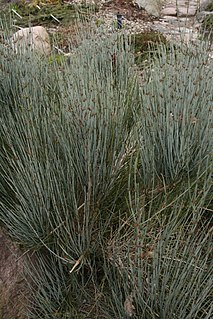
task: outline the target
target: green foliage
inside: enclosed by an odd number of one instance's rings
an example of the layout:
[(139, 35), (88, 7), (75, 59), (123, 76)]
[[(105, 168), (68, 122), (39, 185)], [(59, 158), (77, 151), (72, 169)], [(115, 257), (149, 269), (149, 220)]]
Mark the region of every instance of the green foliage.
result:
[(210, 34), (210, 39), (212, 39), (213, 27), (213, 15), (211, 14), (212, 15), (207, 15), (202, 23), (202, 29), (205, 33), (205, 35), (206, 33), (208, 38)]
[(213, 10), (213, 3), (211, 3), (209, 2), (205, 8), (206, 11), (208, 11), (212, 12)]
[[(86, 40), (78, 50), (78, 58), (69, 66), (65, 64), (59, 70), (54, 63), (56, 69), (40, 61), (35, 57), (30, 60), (28, 56), (15, 58), (11, 54), (2, 61), (2, 78), (1, 87), (2, 119), (3, 123), (1, 135), (5, 137), (3, 148), (5, 157), (5, 146), (11, 150), (8, 160), (10, 165), (1, 167), (5, 182), (16, 196), (12, 199), (18, 205), (8, 210), (7, 222), (4, 216), (4, 212), (2, 217), (11, 229), (16, 238), (30, 247), (41, 244), (48, 245), (52, 242), (52, 232), (60, 234), (63, 230), (72, 233), (76, 233), (76, 238), (71, 241), (62, 237), (62, 243), (56, 243), (70, 255), (71, 260), (90, 254), (91, 249), (95, 249), (98, 241), (98, 233), (104, 230), (98, 228), (99, 220), (109, 222), (110, 211), (118, 205), (120, 210), (124, 204), (120, 199), (127, 193), (126, 182), (129, 171), (128, 165), (132, 152), (130, 147), (131, 141), (129, 134), (129, 106), (135, 100), (136, 90), (131, 88), (134, 83), (130, 73), (128, 79), (117, 74), (128, 74), (131, 69), (131, 56), (125, 53), (122, 44), (118, 45), (116, 37), (107, 41), (94, 41), (88, 44)], [(112, 64), (112, 54), (119, 50), (116, 70)], [(87, 47), (92, 44), (90, 56), (84, 54)], [(6, 199), (1, 211), (9, 207)], [(7, 176), (13, 176), (13, 182), (7, 181)], [(20, 229), (14, 225), (20, 222)], [(1, 191), (6, 196), (4, 186)], [(90, 223), (91, 228), (89, 232), (87, 227)], [(27, 232), (20, 232), (24, 227)], [(7, 78), (4, 74), (11, 74)], [(126, 91), (128, 95), (121, 93)]]
[(48, 59), (49, 64), (53, 64), (55, 63), (60, 65), (61, 64), (65, 63), (67, 60), (67, 59), (64, 55), (56, 54), (55, 55), (51, 55)]
[[(208, 38), (212, 41), (213, 37), (213, 14), (207, 14), (202, 22), (202, 30)], [(213, 12), (213, 4), (211, 3), (209, 3), (205, 9), (205, 11), (209, 12)]]
[(79, 301), (73, 290), (71, 277), (66, 270), (66, 268), (61, 260), (53, 256), (48, 254), (48, 251), (41, 253), (34, 254), (33, 261), (29, 259), (26, 270), (26, 275), (30, 281), (30, 288), (32, 295), (29, 299), (30, 308), (29, 309), (28, 318), (64, 318), (81, 318), (76, 308), (79, 307)]
[[(70, 24), (74, 23), (78, 20), (84, 20), (89, 19), (90, 12), (94, 12), (99, 9), (95, 6), (87, 5), (83, 6), (79, 6), (70, 4), (51, 4), (41, 5), (39, 10), (39, 6), (29, 4), (24, 2), (18, 2), (13, 4), (9, 7), (5, 8), (1, 14), (8, 20), (10, 15), (12, 15), (14, 20), (15, 20), (17, 25), (21, 27), (28, 27), (29, 25), (34, 26), (38, 25), (47, 26), (54, 26), (59, 24), (64, 26)], [(12, 8), (13, 9), (23, 18), (19, 18), (16, 14), (12, 12)], [(54, 21), (53, 15), (60, 22), (58, 23), (55, 19)]]
[(29, 284), (33, 293), (30, 303), (28, 318), (86, 318), (88, 314), (93, 318), (129, 318), (128, 307), (133, 312), (132, 317), (144, 319), (166, 318), (207, 319), (212, 315), (210, 296), (212, 270), (210, 257), (211, 235), (211, 220), (213, 187), (212, 182), (212, 101), (212, 86), (213, 70), (207, 47), (203, 46), (188, 48), (161, 45), (155, 54), (150, 55), (151, 61), (140, 78), (128, 36), (113, 35), (106, 37), (97, 30), (88, 29), (78, 47), (74, 50), (69, 62), (57, 58), (41, 59), (31, 52), (16, 55), (9, 46), (0, 45), (0, 220), (8, 230), (13, 238), (33, 253), (26, 267)]
[(156, 58), (156, 63), (150, 67), (148, 71), (144, 73), (143, 79), (144, 83), (141, 95), (143, 106), (138, 114), (136, 114), (136, 120), (138, 124), (138, 139), (141, 146), (142, 175), (146, 183), (152, 182), (149, 177), (164, 176), (167, 183), (183, 178), (188, 178), (188, 175), (192, 176), (208, 166), (209, 160), (212, 162), (211, 153), (213, 147), (211, 138), (212, 132), (213, 111), (212, 106), (213, 97), (212, 88), (212, 62), (209, 58), (209, 52), (205, 43), (192, 50), (182, 47), (168, 50), (165, 48), (159, 51)]
[(212, 305), (210, 297), (211, 293), (212, 274), (211, 245), (211, 229), (209, 224), (203, 225), (188, 221), (184, 226), (177, 223), (174, 219), (170, 219), (169, 223), (166, 225), (161, 222), (155, 225), (149, 221), (144, 222), (142, 227), (139, 225), (135, 232), (131, 231), (131, 226), (123, 236), (117, 234), (113, 241), (111, 256), (111, 262), (105, 264), (106, 280), (110, 291), (107, 301), (110, 305), (110, 310), (106, 310), (108, 315), (107, 318), (139, 318), (143, 319), (152, 318), (172, 319), (179, 318), (210, 318), (212, 314)]
[(137, 34), (134, 34), (131, 38), (135, 53), (135, 61), (137, 65), (142, 66), (143, 66), (144, 62), (148, 60), (150, 56), (151, 55), (156, 51), (161, 44), (167, 45), (167, 41), (165, 37), (160, 33), (155, 31), (147, 31), (147, 30)]

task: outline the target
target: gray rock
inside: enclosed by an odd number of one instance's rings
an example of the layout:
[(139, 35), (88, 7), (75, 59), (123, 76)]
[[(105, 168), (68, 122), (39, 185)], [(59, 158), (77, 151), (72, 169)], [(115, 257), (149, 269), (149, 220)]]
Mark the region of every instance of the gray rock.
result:
[(180, 3), (179, 1), (177, 6), (175, 1), (172, 2), (172, 3), (166, 6), (162, 9), (161, 14), (163, 16), (168, 16), (189, 17), (195, 16), (195, 15), (197, 11), (197, 6), (194, 4), (190, 3), (190, 5), (184, 5), (181, 1)]
[(133, 2), (140, 8), (146, 10), (148, 14), (153, 15), (151, 16), (159, 17), (160, 15), (161, 10), (162, 6), (163, 0), (134, 0)]
[(11, 39), (11, 43), (13, 48), (16, 52), (20, 51), (22, 52), (30, 49), (31, 50), (45, 55), (49, 55), (51, 52), (50, 38), (45, 28), (41, 26), (36, 26), (34, 27), (28, 28), (24, 28), (18, 31), (13, 35)]
[(188, 6), (190, 7), (184, 6), (180, 6), (179, 8), (178, 6), (177, 12), (177, 16), (182, 17), (188, 16), (189, 17), (195, 16), (195, 15), (197, 11), (197, 6)]
[(167, 6), (169, 7), (165, 7), (161, 12), (161, 15), (164, 16), (177, 16), (177, 8), (173, 6)]

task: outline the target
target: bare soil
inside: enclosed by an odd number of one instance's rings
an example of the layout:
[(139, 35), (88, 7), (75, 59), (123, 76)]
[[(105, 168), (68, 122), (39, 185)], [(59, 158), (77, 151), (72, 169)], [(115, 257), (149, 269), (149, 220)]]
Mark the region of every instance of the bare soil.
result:
[(24, 278), (23, 272), (24, 264), (24, 258), (22, 258), (22, 252), (17, 245), (13, 243), (4, 230), (0, 226), (0, 319), (25, 319), (24, 313), (26, 302), (27, 284)]
[(149, 15), (145, 10), (141, 9), (140, 9), (135, 5), (134, 5), (132, 0), (112, 0), (110, 1), (105, 3), (102, 8), (103, 11), (112, 12), (112, 10), (115, 14), (116, 12), (121, 14), (125, 16), (126, 19), (134, 21), (135, 20), (149, 21), (153, 21), (154, 18)]

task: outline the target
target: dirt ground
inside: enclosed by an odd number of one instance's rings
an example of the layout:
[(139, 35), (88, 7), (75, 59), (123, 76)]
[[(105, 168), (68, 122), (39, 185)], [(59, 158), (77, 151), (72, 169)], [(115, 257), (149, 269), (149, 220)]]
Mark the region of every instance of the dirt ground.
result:
[(13, 243), (4, 230), (0, 226), (0, 319), (25, 319), (24, 312), (25, 307), (26, 303), (26, 297), (27, 285), (23, 273), (23, 268), (24, 258), (22, 257), (22, 253), (18, 246)]
[(134, 21), (135, 20), (152, 21), (154, 17), (150, 17), (146, 11), (138, 8), (136, 5), (134, 5), (132, 0), (112, 0), (105, 3), (102, 8), (103, 11), (108, 11), (106, 12), (113, 11), (114, 13), (118, 12), (124, 16), (125, 16), (126, 19)]

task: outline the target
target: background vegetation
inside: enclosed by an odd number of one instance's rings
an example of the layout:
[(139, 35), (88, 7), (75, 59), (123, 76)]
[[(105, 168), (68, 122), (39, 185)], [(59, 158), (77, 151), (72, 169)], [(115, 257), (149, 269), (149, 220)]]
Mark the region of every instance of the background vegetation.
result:
[[(213, 14), (208, 14), (204, 17), (204, 19), (202, 23), (202, 29), (207, 36), (208, 37), (210, 38), (212, 44), (213, 34)], [(213, 3), (210, 2), (206, 7), (205, 9), (207, 12), (211, 12), (212, 13), (213, 11)]]
[(13, 239), (20, 243), (30, 257), (25, 267), (30, 289), (34, 292), (29, 301), (28, 318), (91, 318), (190, 319), (212, 318), (211, 288), (212, 284), (212, 225), (213, 197), (212, 162), (213, 99), (212, 86), (213, 70), (207, 44), (203, 43), (193, 47), (160, 45), (155, 53), (148, 54), (149, 63), (139, 73), (129, 37), (117, 33), (106, 38), (101, 31), (88, 28), (70, 62), (50, 60), (29, 52), (16, 54), (4, 43), (0, 43), (0, 176), (0, 220)]

